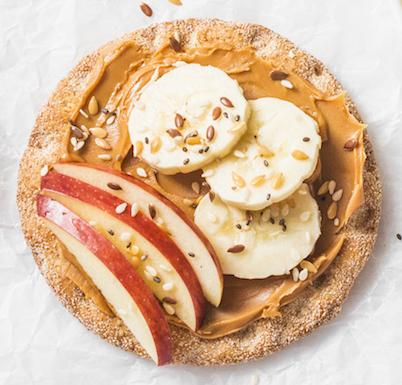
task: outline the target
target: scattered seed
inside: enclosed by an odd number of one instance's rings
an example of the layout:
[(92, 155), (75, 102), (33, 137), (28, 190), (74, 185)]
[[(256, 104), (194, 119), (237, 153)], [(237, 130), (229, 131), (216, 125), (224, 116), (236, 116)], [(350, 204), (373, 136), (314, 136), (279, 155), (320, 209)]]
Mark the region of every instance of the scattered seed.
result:
[(183, 165), (187, 165), (189, 162), (190, 161), (189, 158), (187, 158), (183, 160)]
[(95, 137), (100, 138), (102, 139), (106, 137), (108, 133), (107, 132), (106, 130), (100, 127), (92, 127), (94, 128), (90, 128), (89, 130)]
[(189, 151), (188, 150), (187, 147), (182, 147), (182, 151), (185, 152)]
[(180, 129), (181, 128), (182, 128), (184, 124), (184, 120), (183, 116), (178, 113), (176, 113), (175, 118), (175, 126)]
[(214, 108), (212, 112), (212, 116), (213, 120), (217, 120), (221, 116), (222, 110), (219, 106), (218, 106)]
[(146, 265), (148, 266), (145, 266), (145, 271), (149, 273), (152, 277), (156, 277), (157, 276), (157, 272), (155, 268), (150, 265)]
[(308, 137), (304, 137), (303, 140), (303, 142), (309, 142), (310, 140), (310, 138)]
[(146, 137), (144, 139), (145, 144), (149, 144), (149, 139), (150, 138)]
[(173, 138), (180, 136), (181, 137), (182, 135), (180, 131), (176, 129), (169, 129), (165, 131)]
[(245, 182), (243, 178), (238, 174), (236, 172), (232, 172), (232, 178), (234, 182), (237, 187), (241, 188), (245, 186)]
[(105, 150), (111, 150), (112, 147), (111, 146), (105, 139), (103, 139), (96, 137), (95, 140), (95, 144), (99, 147)]
[(89, 117), (89, 115), (82, 109), (80, 109), (79, 112), (84, 118), (88, 119)]
[(301, 270), (299, 274), (299, 280), (301, 281), (305, 281), (308, 277), (308, 270), (305, 268)]
[(217, 217), (212, 213), (207, 213), (208, 220), (212, 223), (216, 223), (217, 221)]
[(276, 70), (275, 70), (270, 73), (271, 80), (278, 81), (286, 79), (288, 76), (288, 74), (282, 71)]
[(329, 206), (327, 212), (327, 217), (330, 219), (334, 219), (336, 217), (337, 211), (337, 202), (332, 202)]
[(135, 217), (139, 211), (139, 207), (138, 207), (137, 203), (132, 203), (130, 210), (130, 213), (131, 217)]
[(161, 140), (159, 136), (153, 138), (151, 142), (150, 149), (151, 153), (155, 153), (158, 152), (161, 146)]
[(347, 151), (353, 151), (357, 146), (357, 140), (353, 138), (345, 142), (344, 146), (344, 150)]
[(160, 283), (161, 281), (160, 277), (156, 276), (157, 277), (153, 277), (153, 281), (157, 283)]
[(179, 42), (176, 38), (172, 36), (170, 39), (169, 44), (172, 49), (176, 52), (180, 52), (181, 50), (181, 46)]
[(118, 214), (122, 214), (125, 211), (127, 207), (127, 203), (125, 202), (124, 202), (120, 204), (115, 208), (115, 212)]
[(207, 136), (208, 141), (212, 141), (215, 135), (215, 130), (213, 126), (211, 124), (207, 129), (206, 134), (206, 138)]
[(317, 193), (319, 195), (323, 195), (327, 193), (328, 191), (328, 189), (329, 181), (325, 181), (320, 187)]
[(142, 262), (143, 262), (148, 259), (148, 255), (144, 254), (146, 255), (142, 255), (140, 259)]
[(284, 233), (287, 229), (287, 226), (284, 218), (281, 218), (278, 223), (282, 228), (282, 230)]
[(119, 184), (115, 184), (115, 183), (110, 182), (108, 183), (107, 184), (107, 185), (110, 189), (115, 190), (122, 190), (121, 186)]
[(114, 113), (110, 115), (106, 121), (107, 126), (108, 125), (112, 125), (115, 121), (116, 117), (116, 114)]
[(269, 167), (269, 162), (266, 160), (264, 160), (264, 165), (265, 167)]
[(398, 240), (402, 240), (402, 235), (399, 233), (397, 233), (396, 236)]
[(98, 158), (102, 160), (110, 160), (112, 159), (112, 155), (108, 154), (98, 154), (97, 157)]
[(241, 230), (242, 228), (241, 224), (237, 224), (235, 225), (237, 229)]
[(144, 178), (148, 177), (148, 175), (145, 169), (141, 167), (138, 167), (136, 170), (137, 175)]
[(213, 201), (215, 197), (215, 193), (211, 191), (210, 191), (208, 195), (209, 195), (210, 202), (214, 202)]
[(85, 142), (83, 141), (79, 141), (76, 146), (74, 146), (73, 150), (76, 151), (80, 151), (78, 150), (82, 149), (85, 144)]
[(285, 79), (283, 80), (280, 81), (280, 82), (282, 86), (288, 89), (293, 89), (294, 87), (294, 86), (289, 80)]
[(229, 114), (227, 112), (223, 112), (223, 116), (228, 119), (229, 118)]
[(186, 143), (189, 145), (196, 145), (201, 143), (201, 138), (198, 136), (191, 136), (186, 139)]
[[(132, 234), (128, 232), (124, 232), (120, 234), (120, 239), (123, 241), (129, 241), (132, 235)], [(131, 245), (130, 243), (130, 245), (129, 248)]]
[(245, 250), (245, 245), (240, 244), (236, 244), (238, 245), (235, 245), (227, 249), (227, 252), (232, 253), (240, 253)]
[(163, 270), (167, 272), (171, 272), (172, 270), (169, 266), (162, 264), (160, 264), (159, 267)]
[(317, 273), (318, 270), (317, 269), (313, 263), (307, 260), (303, 260), (300, 264), (301, 268), (306, 269), (309, 271), (307, 272), (316, 273)]
[(108, 109), (104, 107), (104, 108), (101, 109), (101, 112), (104, 114), (109, 114), (109, 110)]
[(156, 215), (156, 210), (154, 205), (150, 204), (148, 204), (148, 208), (149, 214), (152, 219), (154, 219)]
[(310, 211), (305, 211), (300, 214), (300, 219), (302, 222), (306, 222), (310, 219), (311, 213)]
[(265, 181), (266, 180), (265, 175), (259, 175), (255, 177), (250, 181), (251, 185), (256, 186), (261, 186)]
[(192, 252), (188, 252), (188, 255), (193, 258), (195, 257), (195, 254)]
[(338, 227), (340, 223), (340, 222), (339, 218), (335, 218), (334, 221), (334, 226)]
[(138, 246), (133, 244), (132, 246), (131, 244), (130, 251), (132, 254), (137, 255), (139, 252), (139, 248)]
[(165, 303), (163, 303), (163, 306), (168, 315), (173, 315), (175, 314), (175, 310), (173, 306), (169, 304)]
[(166, 283), (162, 285), (162, 289), (165, 291), (171, 291), (173, 289), (173, 285), (174, 286), (172, 282), (166, 282)]
[(114, 236), (115, 233), (114, 232), (112, 229), (107, 230), (107, 232), (112, 236)]
[(285, 179), (283, 173), (277, 173), (273, 178), (272, 183), (272, 187), (275, 189), (279, 189), (283, 186)]
[(136, 142), (133, 149), (133, 153), (134, 157), (138, 157), (142, 152), (143, 148), (143, 144), (142, 141), (136, 141)]
[(208, 152), (210, 147), (208, 146), (207, 145), (204, 149), (204, 152), (207, 153)]
[(131, 260), (131, 263), (135, 269), (136, 268), (140, 265), (140, 260), (137, 258), (139, 257), (133, 256), (129, 259)]
[(236, 115), (235, 117), (235, 121), (238, 122), (240, 121), (240, 115)]
[(297, 282), (299, 279), (299, 271), (297, 267), (296, 267), (292, 269), (292, 277), (294, 282)]
[(342, 198), (343, 194), (343, 189), (340, 189), (338, 190), (332, 194), (332, 200), (336, 202), (340, 200)]
[(275, 154), (272, 152), (265, 146), (257, 143), (257, 148), (260, 155), (261, 156), (267, 157), (271, 157)]
[(151, 17), (153, 14), (152, 8), (147, 4), (145, 3), (141, 3), (140, 8), (143, 13), (148, 17)]
[(309, 156), (305, 153), (302, 151), (298, 150), (294, 150), (292, 153), (292, 157), (296, 159), (297, 160), (305, 160), (309, 159)]
[(98, 101), (97, 100), (95, 96), (92, 96), (89, 101), (88, 106), (88, 111), (90, 115), (95, 115), (98, 113), (99, 109)]
[(269, 201), (271, 199), (271, 195), (269, 192), (266, 196), (266, 200)]
[(247, 210), (246, 213), (246, 225), (248, 226), (252, 223), (253, 219), (254, 219), (253, 214), (251, 211)]
[(200, 192), (200, 184), (197, 182), (193, 182), (191, 185), (192, 190), (197, 194), (201, 193)]
[(72, 132), (72, 135), (78, 139), (82, 139), (84, 138), (84, 134), (80, 128), (72, 124), (70, 128)]
[(179, 6), (183, 5), (182, 4), (181, 0), (169, 0), (169, 2), (175, 5)]
[(177, 302), (174, 298), (166, 296), (167, 297), (163, 297), (162, 300), (162, 302), (169, 304), (173, 304), (173, 305), (177, 303)]
[(330, 195), (333, 195), (336, 188), (336, 182), (334, 180), (330, 180), (332, 181), (329, 181), (328, 186), (328, 191)]
[(222, 97), (221, 96), (220, 101), (223, 105), (227, 107), (232, 108), (234, 107), (233, 103), (226, 97)]

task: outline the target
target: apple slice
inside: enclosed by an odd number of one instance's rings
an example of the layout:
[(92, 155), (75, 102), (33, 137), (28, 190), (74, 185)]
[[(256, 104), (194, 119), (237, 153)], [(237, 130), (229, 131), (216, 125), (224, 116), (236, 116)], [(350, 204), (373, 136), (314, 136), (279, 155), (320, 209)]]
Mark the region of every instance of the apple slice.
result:
[[(221, 300), (223, 291), (223, 277), (218, 258), (212, 246), (204, 234), (186, 214), (172, 202), (153, 188), (145, 183), (124, 173), (98, 165), (79, 163), (61, 163), (53, 166), (57, 172), (80, 180), (107, 192), (127, 202), (136, 203), (144, 213), (148, 213), (149, 204), (153, 206), (158, 217), (162, 218), (172, 238), (184, 254), (197, 275), (206, 299), (214, 306), (218, 306)], [(114, 185), (120, 188), (116, 190), (109, 187)]]
[(91, 278), (111, 305), (139, 342), (158, 365), (162, 365), (172, 360), (172, 344), (168, 324), (160, 305), (146, 285), (127, 260), (116, 248), (112, 243), (95, 230), (87, 223), (57, 201), (42, 195), (37, 196), (37, 211), (39, 216), (44, 218), (48, 227), (77, 259), (84, 270)]
[[(177, 316), (193, 330), (197, 330), (201, 325), (205, 315), (206, 305), (200, 284), (191, 266), (182, 252), (163, 230), (152, 220), (140, 211), (132, 214), (131, 206), (117, 197), (107, 192), (72, 177), (52, 171), (42, 178), (41, 185), (43, 193), (51, 195), (78, 215), (90, 223), (96, 222), (98, 227), (104, 227), (103, 232), (108, 232), (108, 237), (112, 236), (113, 244), (121, 250), (126, 248), (129, 242), (135, 239), (142, 252), (148, 256), (139, 267), (141, 274), (154, 292), (164, 303), (165, 310), (172, 315), (175, 311)], [(171, 296), (169, 290), (164, 290), (168, 282), (173, 283), (175, 296)]]

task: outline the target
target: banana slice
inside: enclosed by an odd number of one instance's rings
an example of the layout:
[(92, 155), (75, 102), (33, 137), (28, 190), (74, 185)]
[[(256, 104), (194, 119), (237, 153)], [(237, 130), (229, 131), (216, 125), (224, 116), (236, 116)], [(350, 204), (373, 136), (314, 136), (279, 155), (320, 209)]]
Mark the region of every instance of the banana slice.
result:
[(237, 145), (232, 153), (221, 161), (212, 163), (204, 169), (204, 175), (212, 189), (225, 201), (242, 209), (258, 210), (285, 199), (295, 192), (300, 186), (315, 170), (321, 145), (321, 138), (318, 132), (318, 126), (315, 121), (292, 103), (276, 98), (262, 98), (250, 102), (251, 114), (248, 124), (248, 131)]
[(226, 204), (216, 196), (211, 202), (210, 195), (205, 195), (200, 202), (195, 212), (195, 222), (208, 237), (219, 257), (224, 274), (230, 274), (240, 278), (255, 279), (278, 275), (289, 274), (290, 270), (297, 265), (311, 253), (320, 234), (320, 226), (321, 218), (317, 203), (311, 196), (307, 185), (303, 184), (288, 200), (273, 205), (262, 211), (248, 212)]
[(180, 172), (187, 173), (203, 167), (218, 157), (222, 157), (228, 154), (244, 133), (249, 114), (248, 104), (238, 83), (221, 70), (211, 66), (203, 66), (196, 64), (185, 64), (172, 70), (147, 86), (138, 101), (134, 103), (129, 119), (129, 130), (131, 139), (134, 146), (134, 155), (139, 156), (162, 173), (170, 175)]

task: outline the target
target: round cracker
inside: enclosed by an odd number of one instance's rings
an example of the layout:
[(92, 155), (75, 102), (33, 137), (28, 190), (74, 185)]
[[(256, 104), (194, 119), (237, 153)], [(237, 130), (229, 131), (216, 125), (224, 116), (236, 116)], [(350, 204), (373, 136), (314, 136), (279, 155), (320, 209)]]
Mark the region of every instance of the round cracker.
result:
[[(17, 199), (23, 230), (36, 262), (45, 278), (65, 307), (88, 328), (112, 344), (146, 357), (145, 353), (128, 330), (117, 317), (111, 317), (101, 312), (91, 300), (86, 299), (81, 290), (60, 272), (61, 246), (37, 217), (35, 198), (39, 190), (40, 175), (39, 171), (43, 165), (55, 162), (60, 158), (63, 150), (62, 140), (70, 129), (67, 120), (80, 102), (80, 98), (87, 86), (98, 59), (102, 57), (114, 47), (124, 41), (132, 40), (155, 52), (169, 35), (179, 36), (183, 49), (221, 42), (231, 44), (238, 48), (252, 46), (260, 57), (280, 61), (282, 68), (292, 70), (324, 92), (333, 95), (342, 91), (341, 85), (321, 62), (297, 48), (294, 44), (270, 30), (259, 25), (240, 23), (230, 23), (219, 20), (190, 19), (158, 24), (129, 33), (120, 39), (109, 43), (82, 59), (60, 83), (46, 105), (38, 116), (20, 165)], [(355, 280), (371, 254), (376, 237), (380, 215), (381, 201), (381, 186), (371, 144), (365, 133), (364, 140), (367, 157), (364, 169), (365, 204), (354, 214), (345, 230), (347, 238), (340, 253), (325, 273), (301, 294), (296, 300), (282, 308), (282, 317), (257, 320), (239, 332), (214, 340), (201, 339), (184, 329), (171, 325), (174, 348), (174, 363), (205, 365), (218, 365), (241, 362), (263, 357), (297, 340), (337, 315)], [(348, 98), (348, 108), (357, 119), (361, 120), (352, 101)]]

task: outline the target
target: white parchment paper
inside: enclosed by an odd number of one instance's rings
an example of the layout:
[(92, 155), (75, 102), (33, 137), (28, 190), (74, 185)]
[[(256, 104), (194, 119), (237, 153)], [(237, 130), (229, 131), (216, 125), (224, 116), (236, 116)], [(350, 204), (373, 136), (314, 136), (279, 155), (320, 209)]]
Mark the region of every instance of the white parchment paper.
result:
[[(397, 240), (395, 234), (402, 231), (402, 4), (399, 0), (229, 0), (183, 0), (184, 6), (177, 7), (164, 0), (147, 0), (155, 12), (151, 20), (138, 11), (139, 0), (0, 0), (0, 328), (0, 384), (118, 385), (123, 384), (257, 384), (401, 384), (402, 355), (402, 242)], [(188, 17), (215, 17), (263, 24), (286, 36), (325, 62), (351, 93), (367, 125), (374, 144), (384, 186), (383, 220), (374, 254), (356, 283), (339, 317), (300, 342), (266, 359), (253, 363), (223, 368), (169, 367), (157, 368), (151, 363), (111, 346), (89, 332), (58, 302), (38, 271), (21, 235), (15, 201), (17, 167), (36, 115), (58, 82), (81, 57), (105, 42), (126, 32), (155, 22)]]

